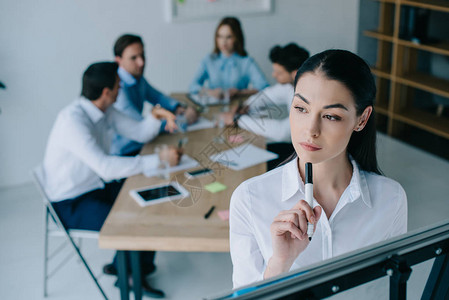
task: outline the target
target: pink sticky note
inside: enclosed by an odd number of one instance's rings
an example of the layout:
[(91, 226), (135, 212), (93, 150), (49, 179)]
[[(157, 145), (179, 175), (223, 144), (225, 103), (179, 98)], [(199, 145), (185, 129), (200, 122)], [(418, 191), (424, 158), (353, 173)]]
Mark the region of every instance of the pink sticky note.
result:
[(229, 220), (229, 210), (219, 210), (221, 211), (217, 211), (217, 213), (220, 218), (220, 219), (224, 221)]
[(232, 143), (242, 143), (244, 141), (244, 137), (242, 135), (238, 134), (237, 135), (233, 135), (229, 136), (229, 142)]

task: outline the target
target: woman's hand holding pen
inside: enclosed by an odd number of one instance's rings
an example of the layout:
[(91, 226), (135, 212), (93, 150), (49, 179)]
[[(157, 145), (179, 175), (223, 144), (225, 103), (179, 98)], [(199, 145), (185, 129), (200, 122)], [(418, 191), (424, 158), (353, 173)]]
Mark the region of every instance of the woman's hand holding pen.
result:
[(310, 243), (307, 234), (308, 222), (316, 224), (320, 217), (322, 210), (320, 206), (316, 206), (312, 211), (312, 209), (305, 200), (300, 200), (292, 209), (285, 211), (281, 211), (275, 218), (270, 228), (272, 241), (273, 254), (268, 263), (266, 270), (264, 274), (264, 278), (272, 277), (280, 274), (284, 272), (289, 271), (294, 261), (304, 250), (308, 245)]

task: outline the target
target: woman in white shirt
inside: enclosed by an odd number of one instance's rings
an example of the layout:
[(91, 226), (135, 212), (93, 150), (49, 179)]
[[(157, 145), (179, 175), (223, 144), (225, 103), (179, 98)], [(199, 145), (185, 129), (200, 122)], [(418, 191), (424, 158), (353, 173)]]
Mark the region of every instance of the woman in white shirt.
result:
[[(288, 163), (267, 173), (245, 181), (233, 193), (230, 210), (230, 238), (234, 288), (264, 279), (363, 247), (406, 232), (407, 228), (407, 204), (405, 192), (398, 183), (381, 175), (376, 158), (376, 135), (373, 106), (376, 90), (373, 77), (368, 66), (362, 59), (348, 51), (340, 50), (328, 50), (310, 57), (299, 69), (294, 82), (295, 92), (290, 109), (291, 138), (296, 153)], [(306, 161), (313, 164), (314, 199), (312, 209), (304, 200), (304, 174)], [(315, 225), (313, 239), (309, 241), (307, 231), (307, 222)]]

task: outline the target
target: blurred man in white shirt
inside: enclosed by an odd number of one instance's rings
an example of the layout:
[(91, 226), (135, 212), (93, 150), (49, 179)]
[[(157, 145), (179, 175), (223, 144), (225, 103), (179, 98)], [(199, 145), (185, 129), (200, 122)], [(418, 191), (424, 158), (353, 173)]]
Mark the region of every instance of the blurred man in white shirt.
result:
[[(156, 154), (130, 157), (125, 157), (110, 155), (110, 147), (114, 134), (118, 133), (131, 139), (143, 143), (148, 142), (158, 135), (161, 121), (151, 115), (140, 121), (135, 120), (116, 110), (112, 105), (116, 100), (119, 88), (119, 79), (117, 75), (118, 64), (113, 62), (92, 63), (84, 73), (81, 96), (59, 113), (49, 137), (43, 164), (45, 175), (45, 189), (50, 198), (57, 213), (66, 228), (77, 229), (100, 230), (114, 202), (123, 182), (123, 178), (144, 172), (145, 170), (157, 168), (160, 159)], [(142, 268), (144, 276), (154, 270), (154, 252), (146, 252), (142, 255)], [(179, 149), (172, 147), (160, 154), (167, 157), (171, 165), (178, 164), (181, 154)], [(164, 297), (163, 292), (152, 288), (144, 281), (144, 287), (153, 297)], [(113, 264), (105, 267), (115, 268)]]

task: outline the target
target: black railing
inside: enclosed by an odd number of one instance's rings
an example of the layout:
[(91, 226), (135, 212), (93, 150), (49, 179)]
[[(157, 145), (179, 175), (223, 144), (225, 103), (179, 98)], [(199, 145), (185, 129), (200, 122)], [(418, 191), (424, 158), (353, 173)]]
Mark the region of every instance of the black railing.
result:
[(449, 220), (439, 224), (402, 235), (391, 240), (340, 256), (304, 269), (298, 270), (236, 290), (206, 299), (290, 299), (319, 299), (331, 296), (341, 292), (382, 277), (390, 276), (390, 299), (407, 299), (407, 282), (412, 271), (411, 266), (435, 258), (434, 263), (422, 295), (421, 300), (432, 300), (449, 299)]

